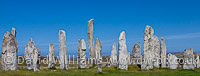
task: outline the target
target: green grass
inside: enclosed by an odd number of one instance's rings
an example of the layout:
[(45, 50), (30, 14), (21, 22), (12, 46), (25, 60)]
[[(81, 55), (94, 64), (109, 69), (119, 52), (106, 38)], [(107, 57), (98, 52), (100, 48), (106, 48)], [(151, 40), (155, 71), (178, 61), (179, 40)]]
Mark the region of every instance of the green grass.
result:
[(0, 71), (0, 76), (117, 76), (115, 75), (120, 76), (200, 76), (200, 69), (195, 69), (194, 71), (190, 70), (184, 70), (179, 68), (179, 69), (174, 70), (164, 69), (160, 69), (156, 68), (152, 70), (144, 71), (140, 71), (140, 70), (137, 66), (131, 65), (130, 64), (128, 71), (120, 70), (119, 70), (115, 67), (105, 67), (103, 68), (103, 72), (102, 74), (98, 74), (97, 72), (97, 68), (83, 69), (71, 69), (67, 71), (65, 70), (55, 69), (57, 70), (53, 69), (52, 70), (48, 69), (44, 69), (39, 72), (28, 71), (28, 70), (20, 68), (19, 70), (15, 71)]

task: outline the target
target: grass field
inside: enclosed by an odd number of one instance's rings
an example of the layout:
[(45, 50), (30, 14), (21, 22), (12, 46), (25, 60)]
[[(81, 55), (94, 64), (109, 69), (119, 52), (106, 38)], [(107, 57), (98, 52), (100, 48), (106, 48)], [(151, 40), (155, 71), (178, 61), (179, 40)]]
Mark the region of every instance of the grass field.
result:
[(83, 69), (71, 69), (67, 71), (66, 70), (54, 69), (43, 69), (39, 72), (37, 72), (29, 71), (25, 69), (20, 69), (19, 67), (19, 70), (15, 71), (0, 71), (0, 76), (117, 76), (115, 75), (120, 76), (200, 76), (200, 69), (195, 69), (195, 71), (190, 70), (186, 70), (180, 69), (180, 68), (176, 70), (162, 69), (156, 69), (156, 68), (152, 70), (146, 71), (140, 71), (140, 70), (137, 66), (131, 65), (129, 66), (129, 71), (119, 70), (115, 67), (105, 67), (103, 68), (103, 72), (102, 74), (98, 74), (97, 72), (97, 68)]

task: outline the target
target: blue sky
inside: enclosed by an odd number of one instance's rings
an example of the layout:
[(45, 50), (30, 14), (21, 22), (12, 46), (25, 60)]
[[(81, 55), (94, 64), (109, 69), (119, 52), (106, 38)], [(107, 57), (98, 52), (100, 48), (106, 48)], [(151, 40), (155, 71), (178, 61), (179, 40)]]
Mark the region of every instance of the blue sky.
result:
[(49, 0), (43, 1), (45, 0), (0, 0), (0, 46), (2, 46), (3, 36), (6, 31), (11, 31), (12, 27), (16, 28), (17, 32), (18, 50), (18, 54), (20, 55), (24, 54), (25, 46), (28, 41), (32, 37), (35, 43), (37, 48), (41, 49), (41, 55), (46, 56), (48, 53), (48, 47), (50, 42), (55, 44), (56, 55), (58, 55), (58, 34), (59, 30), (65, 30), (67, 35), (67, 50), (69, 55), (73, 54), (77, 55), (78, 39), (82, 38), (85, 39), (86, 43), (88, 42), (87, 35), (87, 21), (93, 18), (95, 20), (94, 27), (95, 33), (94, 37), (100, 39), (102, 43), (103, 47), (103, 55), (110, 55), (112, 47), (112, 43), (114, 42), (118, 44), (119, 35), (121, 31), (125, 31), (126, 33), (128, 51), (132, 52), (132, 47), (136, 42), (140, 42), (143, 49), (144, 32), (145, 26), (148, 25), (152, 26), (155, 30), (155, 34), (160, 38), (163, 37), (166, 39), (167, 51), (170, 52), (183, 52), (187, 48), (194, 48), (194, 52), (200, 52), (200, 4), (199, 6), (200, 1), (186, 0), (129, 0), (90, 0), (54, 0), (56, 1)]

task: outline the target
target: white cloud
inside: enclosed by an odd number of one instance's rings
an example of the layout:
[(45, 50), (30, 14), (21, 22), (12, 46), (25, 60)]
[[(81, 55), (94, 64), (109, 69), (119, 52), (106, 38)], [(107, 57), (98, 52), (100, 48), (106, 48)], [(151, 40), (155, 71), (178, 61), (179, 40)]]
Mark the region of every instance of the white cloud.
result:
[(182, 39), (195, 38), (200, 38), (200, 33), (189, 33), (189, 34), (175, 35), (170, 36), (166, 36), (165, 39)]

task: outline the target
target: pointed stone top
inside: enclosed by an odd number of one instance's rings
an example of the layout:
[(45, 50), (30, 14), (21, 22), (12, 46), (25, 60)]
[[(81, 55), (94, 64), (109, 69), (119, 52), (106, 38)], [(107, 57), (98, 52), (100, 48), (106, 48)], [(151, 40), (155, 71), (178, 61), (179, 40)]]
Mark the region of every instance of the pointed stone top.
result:
[(125, 31), (122, 31), (120, 34), (119, 40), (124, 39), (125, 39)]
[(30, 39), (31, 43), (33, 41), (31, 37)]
[(92, 22), (90, 21), (94, 22), (94, 19), (91, 19), (87, 22)]
[(164, 37), (161, 37), (161, 40), (164, 40)]
[(113, 44), (114, 45), (116, 45), (114, 41)]
[(14, 28), (12, 28), (11, 34), (16, 37), (16, 29)]

